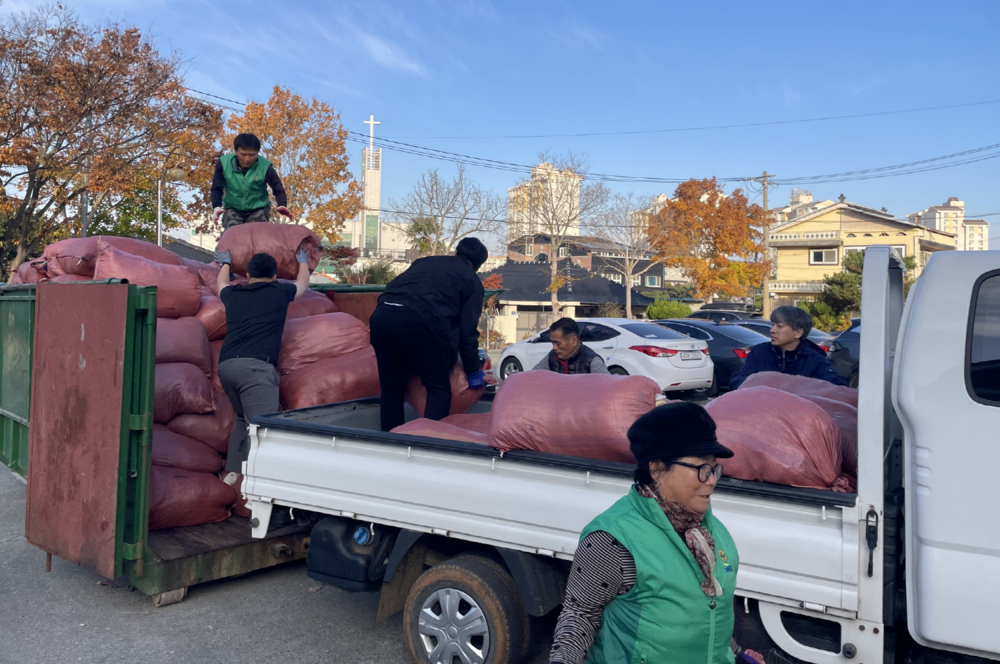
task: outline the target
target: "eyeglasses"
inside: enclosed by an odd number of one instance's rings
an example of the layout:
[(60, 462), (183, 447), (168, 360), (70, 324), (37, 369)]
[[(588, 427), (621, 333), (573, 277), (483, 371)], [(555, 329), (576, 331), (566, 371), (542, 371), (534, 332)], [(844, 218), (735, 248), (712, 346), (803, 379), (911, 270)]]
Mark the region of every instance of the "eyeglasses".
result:
[(710, 476), (714, 476), (717, 481), (721, 477), (723, 469), (721, 464), (714, 464), (716, 465), (707, 464), (695, 465), (678, 461), (673, 461), (674, 464), (694, 469), (698, 471), (698, 479), (702, 482), (707, 482)]

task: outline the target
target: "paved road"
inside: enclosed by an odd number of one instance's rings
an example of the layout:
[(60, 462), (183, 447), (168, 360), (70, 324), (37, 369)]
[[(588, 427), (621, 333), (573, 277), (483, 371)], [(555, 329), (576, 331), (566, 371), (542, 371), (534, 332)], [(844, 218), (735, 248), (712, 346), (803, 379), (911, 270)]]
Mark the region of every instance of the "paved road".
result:
[[(156, 609), (150, 599), (137, 591), (109, 586), (92, 573), (54, 558), (51, 573), (45, 573), (45, 554), (27, 544), (24, 538), (25, 485), (5, 467), (0, 468), (0, 664), (19, 664), (140, 662), (144, 664), (291, 663), (407, 664), (411, 662), (402, 637), (401, 618), (398, 614), (377, 627), (373, 625), (378, 599), (376, 594), (348, 593), (315, 582), (306, 576), (304, 563), (295, 563), (241, 577), (193, 587), (183, 603)], [(542, 643), (529, 664), (544, 664), (547, 649)]]

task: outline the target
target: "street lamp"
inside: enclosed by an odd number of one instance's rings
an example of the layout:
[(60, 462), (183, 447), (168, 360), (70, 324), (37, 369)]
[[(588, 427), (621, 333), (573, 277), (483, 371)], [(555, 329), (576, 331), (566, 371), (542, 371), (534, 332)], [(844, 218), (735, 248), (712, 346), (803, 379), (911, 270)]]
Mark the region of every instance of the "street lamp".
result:
[(182, 180), (187, 176), (186, 170), (179, 168), (166, 169), (158, 181), (157, 202), (157, 245), (162, 247), (163, 243), (162, 238), (162, 185), (164, 181), (174, 182)]

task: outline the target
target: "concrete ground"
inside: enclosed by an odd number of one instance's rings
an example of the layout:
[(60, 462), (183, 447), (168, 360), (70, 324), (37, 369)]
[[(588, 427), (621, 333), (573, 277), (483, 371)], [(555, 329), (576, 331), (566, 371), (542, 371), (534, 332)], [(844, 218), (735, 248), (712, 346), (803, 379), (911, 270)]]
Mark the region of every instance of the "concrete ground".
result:
[[(140, 662), (150, 664), (288, 662), (292, 663), (405, 664), (411, 662), (402, 634), (402, 617), (398, 614), (377, 627), (373, 625), (378, 601), (378, 594), (346, 593), (308, 578), (303, 561), (240, 577), (193, 587), (182, 603), (157, 609), (143, 593), (114, 586), (92, 573), (53, 557), (52, 572), (45, 573), (45, 553), (29, 545), (24, 538), (25, 484), (5, 467), (0, 468), (0, 664), (19, 664)], [(528, 664), (547, 663), (547, 644), (537, 646)]]

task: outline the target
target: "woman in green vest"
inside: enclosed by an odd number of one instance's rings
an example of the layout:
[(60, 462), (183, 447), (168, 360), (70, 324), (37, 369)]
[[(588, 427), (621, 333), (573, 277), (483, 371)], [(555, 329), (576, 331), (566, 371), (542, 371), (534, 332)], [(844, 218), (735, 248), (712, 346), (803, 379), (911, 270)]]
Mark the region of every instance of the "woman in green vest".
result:
[(287, 207), (287, 196), (280, 178), (270, 161), (260, 156), (261, 142), (254, 134), (242, 133), (234, 138), (234, 152), (223, 156), (216, 163), (211, 191), (213, 211), (212, 220), (217, 223), (221, 221), (224, 229), (239, 224), (270, 221), (271, 202), (268, 193), (268, 186), (274, 195), (278, 213), (289, 218), (293, 218)]
[(558, 620), (550, 662), (562, 664), (730, 664), (739, 654), (741, 661), (764, 663), (754, 651), (741, 651), (732, 638), (734, 623), (733, 603), (739, 560), (737, 549), (727, 529), (712, 514), (710, 499), (722, 470), (716, 459), (733, 457), (733, 452), (717, 441), (715, 423), (705, 409), (695, 404), (685, 402), (662, 405), (639, 418), (628, 431), (630, 448), (638, 463), (634, 485), (628, 494), (584, 528), (568, 580), (563, 610)]

